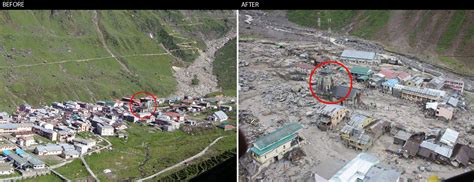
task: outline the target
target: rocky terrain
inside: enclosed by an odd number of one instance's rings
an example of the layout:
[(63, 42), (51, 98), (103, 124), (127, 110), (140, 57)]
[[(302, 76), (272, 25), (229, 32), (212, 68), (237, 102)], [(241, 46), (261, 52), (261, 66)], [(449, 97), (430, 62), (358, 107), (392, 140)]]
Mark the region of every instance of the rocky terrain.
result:
[[(240, 11), (240, 18), (240, 23), (239, 62), (239, 97), (240, 121), (239, 128), (247, 138), (250, 146), (258, 136), (274, 130), (289, 122), (298, 122), (305, 125), (300, 134), (305, 140), (301, 148), (305, 154), (297, 163), (289, 160), (281, 160), (259, 171), (256, 163), (246, 154), (240, 161), (240, 176), (242, 181), (264, 180), (269, 181), (312, 181), (315, 173), (328, 179), (350, 160), (360, 152), (344, 146), (339, 137), (338, 128), (334, 130), (322, 131), (317, 128), (315, 124), (317, 117), (314, 113), (318, 101), (310, 95), (307, 79), (310, 73), (299, 73), (294, 70), (296, 64), (301, 63), (313, 65), (315, 61), (320, 61), (337, 58), (336, 53), (346, 48), (373, 51), (395, 57), (402, 61), (404, 65), (381, 65), (381, 67), (403, 69), (412, 74), (430, 74), (434, 76), (442, 74), (448, 77), (462, 78), (466, 83), (468, 89), (472, 89), (472, 79), (419, 62), (415, 59), (384, 51), (383, 47), (366, 40), (346, 41), (346, 37), (338, 37), (328, 33), (306, 28), (302, 28), (287, 21), (282, 11)], [(364, 89), (362, 100), (365, 106), (349, 106), (349, 115), (357, 113), (403, 125), (413, 131), (426, 131), (431, 128), (452, 128), (460, 132), (461, 142), (468, 143), (474, 140), (471, 133), (474, 125), (474, 115), (472, 110), (456, 112), (456, 117), (453, 121), (447, 122), (432, 118), (425, 118), (421, 107), (415, 103), (408, 102), (376, 90)], [(449, 177), (463, 172), (469, 169), (436, 164), (420, 158), (404, 159), (386, 152), (385, 148), (394, 141), (392, 136), (385, 134), (375, 142), (373, 146), (367, 152), (375, 154), (382, 162), (394, 166), (403, 173), (404, 177), (422, 180), (433, 174), (443, 177)], [(365, 88), (361, 83), (354, 83), (354, 88)], [(425, 67), (424, 73), (420, 71), (419, 67)]]
[[(202, 96), (212, 92), (220, 91), (219, 90), (216, 76), (212, 73), (212, 63), (214, 60), (216, 51), (223, 47), (227, 42), (236, 37), (236, 32), (234, 28), (226, 34), (222, 37), (218, 39), (213, 40), (205, 41), (207, 49), (205, 50), (199, 50), (199, 55), (192, 64), (186, 67), (178, 67), (174, 66), (174, 76), (177, 80), (178, 84), (177, 89), (177, 95)], [(192, 80), (196, 77), (199, 81), (199, 84), (195, 85), (192, 84)]]

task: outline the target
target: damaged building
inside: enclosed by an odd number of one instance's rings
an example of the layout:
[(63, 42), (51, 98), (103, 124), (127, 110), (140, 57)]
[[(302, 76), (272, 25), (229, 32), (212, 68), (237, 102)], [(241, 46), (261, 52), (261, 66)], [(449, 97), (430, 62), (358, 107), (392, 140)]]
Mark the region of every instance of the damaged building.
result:
[(298, 134), (298, 131), (304, 127), (301, 124), (293, 122), (286, 125), (266, 135), (257, 138), (253, 145), (254, 146), (250, 149), (251, 155), (256, 161), (263, 165), (267, 165), (273, 161), (277, 161), (282, 158), (285, 153), (298, 146), (299, 146), (301, 139)]
[(343, 142), (346, 146), (354, 148), (358, 150), (367, 150), (372, 144), (374, 140), (372, 135), (368, 132), (366, 131), (366, 127), (373, 123), (375, 120), (372, 118), (363, 115), (357, 114), (352, 116), (350, 120), (340, 131), (340, 137)]
[[(471, 159), (472, 161), (471, 155), (473, 151), (469, 146), (456, 143), (460, 133), (451, 129), (447, 128), (441, 136), (439, 136), (440, 132), (432, 132), (427, 134), (423, 133), (411, 134), (408, 132), (400, 130), (394, 137), (394, 145), (390, 146), (387, 150), (403, 156), (407, 158), (410, 158), (418, 156), (427, 160), (434, 161), (443, 164), (450, 164), (457, 167), (461, 165), (466, 167)], [(436, 131), (440, 130), (432, 130)]]
[(401, 177), (401, 173), (395, 169), (389, 166), (380, 163), (379, 159), (373, 155), (366, 153), (360, 153), (353, 159), (349, 162), (342, 168), (333, 176), (327, 181), (332, 182), (357, 182), (361, 181), (368, 182), (396, 182), (400, 181)]
[(348, 110), (344, 107), (339, 105), (331, 104), (321, 104), (316, 107), (316, 113), (326, 118), (327, 119), (323, 119), (318, 122), (318, 126), (321, 130), (325, 131), (328, 129), (334, 129), (342, 120), (345, 116)]
[[(433, 102), (441, 100), (445, 95), (447, 93), (444, 91), (426, 88), (421, 88), (406, 86), (399, 85), (395, 85), (394, 88), (395, 89), (399, 89), (401, 94), (400, 95), (401, 98), (404, 99), (417, 102)], [(393, 92), (394, 96), (396, 91), (394, 89), (394, 94)]]

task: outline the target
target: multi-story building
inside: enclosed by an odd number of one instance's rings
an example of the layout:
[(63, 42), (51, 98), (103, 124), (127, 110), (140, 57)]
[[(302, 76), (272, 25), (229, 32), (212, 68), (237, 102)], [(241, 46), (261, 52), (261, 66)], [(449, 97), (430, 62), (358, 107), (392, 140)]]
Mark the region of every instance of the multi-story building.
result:
[(371, 52), (352, 50), (344, 50), (340, 56), (341, 60), (352, 63), (361, 64), (365, 64), (376, 65), (381, 63), (380, 58), (379, 60), (375, 52)]
[(446, 92), (444, 91), (427, 88), (421, 88), (405, 86), (399, 86), (396, 88), (400, 89), (400, 97), (411, 101), (424, 102), (435, 102), (440, 100), (445, 96)]
[(298, 135), (298, 131), (304, 127), (298, 123), (290, 123), (268, 134), (261, 137), (257, 138), (255, 143), (254, 143), (252, 148), (250, 149), (252, 157), (259, 163), (264, 165), (268, 165), (272, 161), (276, 161), (282, 158), (284, 154), (292, 149), (297, 146), (299, 146), (300, 138)]
[(345, 116), (348, 110), (344, 107), (339, 105), (331, 104), (320, 104), (316, 109), (316, 113), (328, 118), (329, 119), (323, 120), (321, 120), (318, 124), (318, 128), (319, 128), (324, 131), (328, 129), (332, 129), (336, 127)]

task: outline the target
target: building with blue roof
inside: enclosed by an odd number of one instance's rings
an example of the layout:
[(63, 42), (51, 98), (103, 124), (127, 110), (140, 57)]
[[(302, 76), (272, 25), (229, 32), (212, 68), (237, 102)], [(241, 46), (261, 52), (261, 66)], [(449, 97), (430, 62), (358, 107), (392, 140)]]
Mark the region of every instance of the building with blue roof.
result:
[(29, 165), (29, 167), (32, 167), (34, 169), (43, 169), (47, 166), (46, 165), (44, 162), (30, 154), (27, 153), (22, 150), (17, 154), (20, 156), (24, 159), (26, 159)]
[(21, 154), (26, 152), (21, 149), (17, 149), (15, 150), (16, 154)]
[(384, 92), (392, 93), (392, 90), (395, 85), (399, 84), (399, 80), (397, 79), (389, 79), (382, 83), (382, 88)]
[(24, 158), (12, 152), (5, 156), (7, 156), (8, 160), (13, 161), (13, 163), (16, 168), (25, 169), (29, 167), (30, 165), (27, 160), (27, 159)]
[(299, 138), (297, 132), (303, 128), (303, 127), (300, 123), (293, 122), (282, 127), (268, 134), (261, 137), (257, 138), (253, 146), (250, 150), (252, 155), (255, 160), (262, 164), (267, 164), (271, 161), (275, 161), (281, 159), (285, 153), (289, 151), (295, 147), (295, 146), (299, 146)]
[(13, 152), (9, 150), (4, 150), (2, 151), (4, 156), (7, 156)]

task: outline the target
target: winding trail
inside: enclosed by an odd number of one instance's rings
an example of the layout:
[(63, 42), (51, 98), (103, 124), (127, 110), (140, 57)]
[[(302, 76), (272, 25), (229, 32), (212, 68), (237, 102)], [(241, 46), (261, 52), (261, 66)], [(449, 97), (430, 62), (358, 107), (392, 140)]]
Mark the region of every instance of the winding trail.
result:
[(72, 181), (66, 177), (53, 169), (51, 169), (51, 172), (55, 174), (61, 178), (65, 181), (69, 181), (67, 182)]
[[(65, 60), (52, 62), (42, 63), (28, 64), (24, 65), (6, 66), (0, 66), (0, 69), (9, 68), (14, 68), (29, 67), (46, 65), (50, 65), (67, 63), (72, 62), (85, 62), (92, 61), (109, 59), (115, 57), (109, 56), (104, 57), (88, 58), (83, 59), (69, 60)], [(180, 49), (176, 49), (167, 51), (169, 52), (161, 53), (152, 53), (136, 54), (120, 56), (115, 56), (124, 58), (129, 57), (151, 56), (157, 56), (170, 55), (172, 51), (173, 52), (174, 52), (178, 50), (184, 50), (197, 49), (195, 48), (184, 48)]]
[(101, 29), (100, 30), (98, 14), (97, 10), (92, 11), (94, 12), (93, 21), (94, 23), (99, 36), (100, 42), (101, 42), (103, 46), (106, 50), (111, 56), (112, 57), (118, 62), (127, 73), (131, 73), (131, 72), (125, 64), (116, 57), (108, 47), (105, 40), (104, 36)]
[(164, 169), (150, 176), (140, 179), (136, 180), (139, 182), (143, 182), (142, 181), (151, 179), (159, 175), (171, 170), (185, 165), (185, 163), (189, 162), (204, 155), (209, 148), (216, 143), (225, 136), (220, 136), (207, 146), (207, 147), (197, 154), (178, 163), (174, 165)]
[(91, 176), (95, 179), (95, 181), (99, 182), (100, 180), (98, 178), (87, 163), (84, 157), (84, 155), (92, 155), (90, 154), (95, 153), (107, 148), (111, 147), (112, 145), (112, 143), (106, 139), (99, 135), (95, 135), (108, 143), (107, 145), (90, 152), (86, 153), (85, 154), (80, 156), (80, 158), (82, 162)]
[[(96, 180), (94, 181), (100, 181), (96, 175), (93, 172), (90, 167), (87, 163), (85, 159), (84, 160), (84, 155), (90, 155), (90, 154), (98, 152), (104, 149), (108, 148), (112, 146), (112, 143), (106, 139), (101, 136), (97, 135), (96, 136), (103, 140), (107, 142), (107, 145), (97, 149), (93, 151), (91, 151), (85, 154), (80, 156), (80, 158), (82, 162), (91, 176)], [(57, 168), (58, 168), (70, 163), (76, 159), (72, 159), (74, 160), (70, 160), (54, 165), (49, 167), (50, 170), (56, 174), (62, 178), (66, 180), (69, 180), (66, 178), (59, 175), (62, 175), (57, 172), (53, 170)]]
[(81, 155), (80, 158), (82, 162), (91, 176), (96, 180), (94, 181), (98, 181), (96, 182), (100, 181), (98, 178), (90, 168), (90, 167), (87, 163), (84, 158), (84, 155)]

